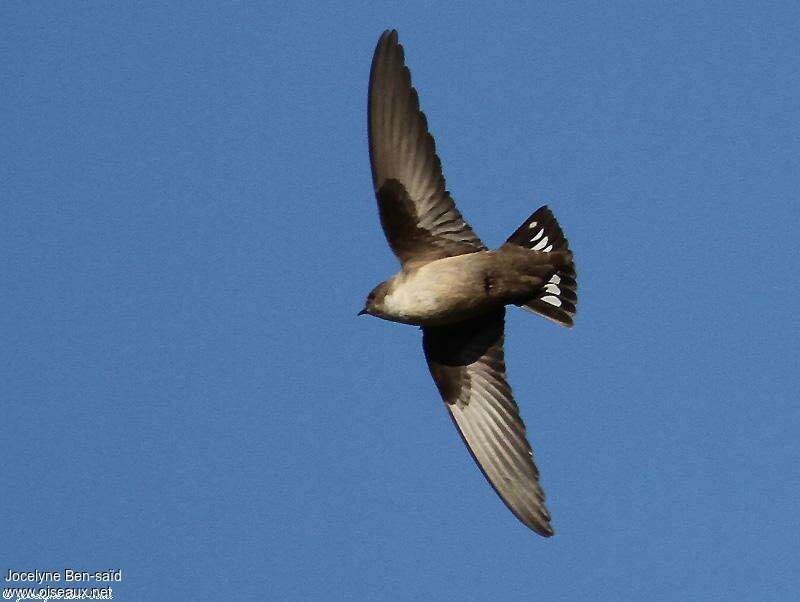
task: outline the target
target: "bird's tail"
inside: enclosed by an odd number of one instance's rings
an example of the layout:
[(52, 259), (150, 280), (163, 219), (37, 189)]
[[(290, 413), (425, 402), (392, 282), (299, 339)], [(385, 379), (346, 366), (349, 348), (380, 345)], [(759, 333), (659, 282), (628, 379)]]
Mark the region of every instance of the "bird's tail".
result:
[(543, 316), (562, 325), (569, 327), (573, 326), (573, 317), (576, 313), (577, 297), (576, 291), (577, 287), (575, 267), (569, 251), (568, 242), (554, 216), (547, 206), (543, 206), (531, 215), (508, 239), (506, 243), (521, 246), (530, 250), (542, 253), (563, 251), (568, 253), (569, 261), (563, 265), (563, 260), (554, 266), (553, 273), (532, 299), (519, 304), (520, 307)]

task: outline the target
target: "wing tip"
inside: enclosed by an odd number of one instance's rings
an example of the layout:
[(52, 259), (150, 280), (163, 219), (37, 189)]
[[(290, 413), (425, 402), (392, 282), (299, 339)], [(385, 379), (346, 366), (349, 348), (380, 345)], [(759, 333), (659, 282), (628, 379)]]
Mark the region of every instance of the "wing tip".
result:
[(539, 535), (548, 538), (554, 536), (555, 532), (550, 522), (551, 518), (542, 500), (540, 507), (526, 513), (525, 517), (502, 496), (501, 497), (507, 506), (511, 510), (515, 517), (527, 527)]
[(398, 31), (393, 28), (391, 29), (385, 29), (380, 36), (378, 45), (386, 44), (391, 45), (398, 45)]
[(513, 514), (526, 526), (539, 535), (548, 538), (553, 536), (555, 532), (550, 522), (551, 518), (542, 499), (539, 507), (530, 509), (524, 516), (519, 513), (507, 503)]

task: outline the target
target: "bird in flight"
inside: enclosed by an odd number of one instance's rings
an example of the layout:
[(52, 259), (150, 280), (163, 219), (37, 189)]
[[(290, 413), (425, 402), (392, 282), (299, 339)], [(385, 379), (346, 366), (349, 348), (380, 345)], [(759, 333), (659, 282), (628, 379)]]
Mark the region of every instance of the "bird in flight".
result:
[(383, 32), (375, 50), (370, 73), (368, 105), (369, 153), (381, 224), (389, 244), (402, 266), (399, 272), (370, 291), (361, 312), (387, 320), (420, 326), (423, 332), (423, 348), (430, 372), (449, 412), (470, 453), (493, 488), (517, 518), (540, 535), (551, 536), (553, 531), (525, 427), (507, 380), (503, 350), (505, 305), (515, 305), (571, 328), (576, 310), (576, 274), (566, 238), (547, 205), (536, 210), (497, 250), (489, 250), (462, 217), (446, 187), (435, 145), (419, 102), (396, 30)]

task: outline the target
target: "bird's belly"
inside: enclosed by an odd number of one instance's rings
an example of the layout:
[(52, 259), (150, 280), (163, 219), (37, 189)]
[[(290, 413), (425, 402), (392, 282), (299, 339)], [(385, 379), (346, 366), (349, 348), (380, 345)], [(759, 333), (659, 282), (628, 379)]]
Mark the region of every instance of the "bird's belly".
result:
[(441, 260), (424, 266), (412, 274), (398, 281), (393, 292), (385, 299), (386, 318), (394, 321), (425, 326), (434, 326), (456, 322), (480, 314), (498, 305), (498, 301), (487, 295), (483, 285), (483, 278), (479, 272), (470, 269), (461, 262)]
[(399, 322), (423, 325), (432, 325), (436, 323), (445, 323), (456, 319), (460, 309), (452, 304), (446, 295), (447, 291), (439, 290), (435, 287), (427, 288), (404, 286), (396, 289), (386, 304), (386, 317)]

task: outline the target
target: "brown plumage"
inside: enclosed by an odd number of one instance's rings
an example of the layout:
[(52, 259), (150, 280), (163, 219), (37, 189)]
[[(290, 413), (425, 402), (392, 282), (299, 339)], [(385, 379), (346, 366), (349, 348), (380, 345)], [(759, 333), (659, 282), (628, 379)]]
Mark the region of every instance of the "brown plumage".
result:
[(489, 251), (460, 214), (446, 187), (434, 141), (427, 128), (396, 31), (387, 31), (380, 37), (372, 63), (369, 94), (369, 141), (373, 180), (381, 221), (388, 243), (402, 264), (402, 270), (370, 292), (362, 312), (389, 320), (423, 326), (423, 350), (434, 381), (463, 440), (485, 477), (513, 513), (526, 525), (545, 537), (553, 534), (523, 421), (507, 381), (503, 350), (505, 305), (515, 304), (570, 327), (577, 303), (575, 271), (567, 241), (548, 207), (542, 207), (531, 215), (498, 250)]

